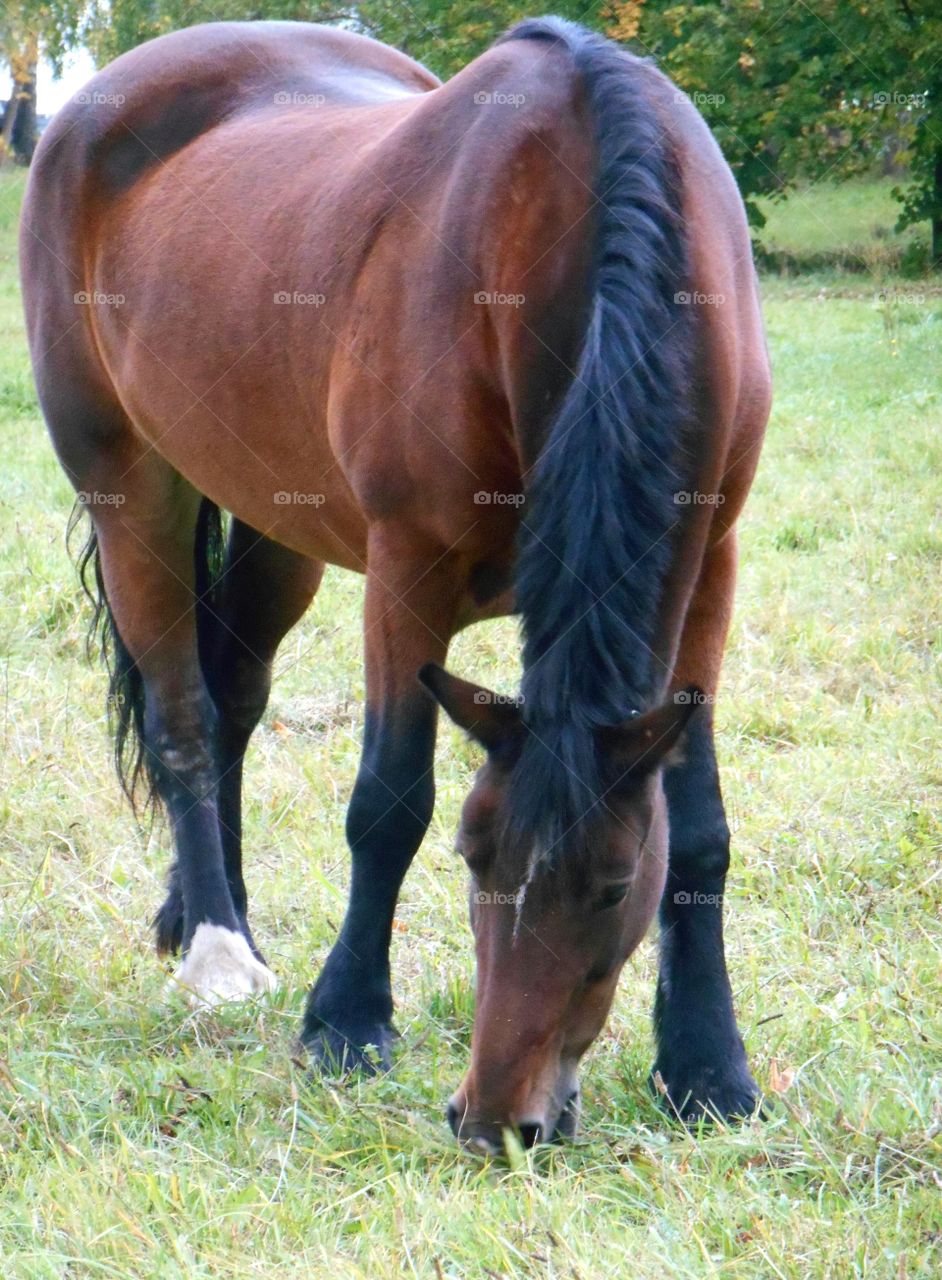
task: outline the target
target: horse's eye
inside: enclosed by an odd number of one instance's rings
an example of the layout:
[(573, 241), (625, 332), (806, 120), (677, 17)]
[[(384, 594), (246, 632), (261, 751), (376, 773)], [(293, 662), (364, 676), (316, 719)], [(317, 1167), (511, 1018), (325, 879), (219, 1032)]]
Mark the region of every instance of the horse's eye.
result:
[(628, 883), (615, 883), (606, 887), (597, 900), (595, 904), (595, 909), (601, 910), (613, 907), (623, 901), (627, 894), (628, 890)]

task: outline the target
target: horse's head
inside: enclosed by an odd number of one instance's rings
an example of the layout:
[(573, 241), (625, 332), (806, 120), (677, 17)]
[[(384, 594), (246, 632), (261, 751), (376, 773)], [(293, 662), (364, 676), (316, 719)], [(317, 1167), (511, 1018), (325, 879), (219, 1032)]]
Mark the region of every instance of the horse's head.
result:
[(623, 724), (598, 731), (595, 742), (604, 795), (575, 852), (563, 839), (558, 857), (515, 828), (515, 795), (525, 783), (518, 768), (531, 730), (516, 704), (433, 666), (423, 668), (421, 679), (452, 719), (488, 751), (463, 810), (457, 845), (471, 872), (471, 918), (477, 953), (476, 1007), (470, 1070), (447, 1108), (451, 1126), (459, 1139), (492, 1151), (502, 1149), (504, 1129), (516, 1130), (525, 1145), (572, 1135), (577, 1127), (579, 1102), (578, 1063), (605, 1023), (623, 963), (647, 932), (663, 889), (667, 863), (667, 820), (659, 769), (679, 738), (697, 700), (693, 693), (634, 717)]

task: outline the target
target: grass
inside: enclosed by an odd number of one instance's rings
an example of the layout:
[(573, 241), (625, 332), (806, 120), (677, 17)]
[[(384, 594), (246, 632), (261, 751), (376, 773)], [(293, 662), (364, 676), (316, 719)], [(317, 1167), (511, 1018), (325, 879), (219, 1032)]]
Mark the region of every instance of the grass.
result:
[(785, 200), (762, 199), (757, 202), (767, 222), (756, 234), (762, 262), (769, 268), (791, 273), (834, 268), (869, 275), (906, 270), (908, 274), (921, 274), (928, 256), (928, 224), (910, 227), (901, 234), (894, 230), (902, 208), (892, 195), (893, 186), (905, 184), (891, 178), (860, 178), (839, 183), (825, 180), (792, 189)]
[[(13, 234), (21, 178), (3, 173), (0, 194), (0, 885), (0, 1254), (11, 1277), (443, 1277), (824, 1278), (937, 1276), (942, 1266), (940, 1022), (942, 513), (942, 298), (871, 280), (768, 280), (763, 290), (778, 391), (765, 454), (742, 528), (743, 570), (718, 716), (719, 746), (736, 848), (728, 914), (729, 964), (747, 1047), (759, 1082), (777, 1098), (773, 1119), (741, 1129), (687, 1134), (668, 1123), (647, 1093), (655, 952), (649, 942), (627, 966), (612, 1019), (586, 1062), (584, 1136), (569, 1148), (520, 1156), (510, 1168), (479, 1164), (457, 1150), (443, 1121), (444, 1102), (466, 1067), (474, 979), (463, 870), (451, 846), (459, 808), (477, 762), (476, 751), (445, 726), (438, 749), (439, 799), (432, 829), (406, 883), (395, 930), (394, 971), (402, 1042), (392, 1076), (342, 1087), (307, 1078), (292, 1049), (305, 993), (339, 925), (348, 870), (342, 827), (361, 735), (360, 579), (332, 570), (311, 613), (285, 643), (271, 707), (253, 745), (248, 770), (247, 850), (256, 930), (284, 985), (270, 1004), (196, 1016), (167, 1001), (148, 929), (169, 855), (167, 830), (139, 831), (118, 798), (104, 729), (104, 678), (81, 660), (87, 616), (62, 541), (71, 495), (50, 451), (31, 391), (15, 282)], [(452, 655), (455, 670), (510, 690), (517, 676), (517, 630), (508, 620), (462, 635)]]

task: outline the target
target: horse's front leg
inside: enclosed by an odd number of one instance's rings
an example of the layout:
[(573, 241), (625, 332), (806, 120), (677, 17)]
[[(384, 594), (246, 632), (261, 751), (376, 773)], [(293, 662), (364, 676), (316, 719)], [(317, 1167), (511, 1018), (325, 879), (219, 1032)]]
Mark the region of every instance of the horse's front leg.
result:
[[(723, 907), (730, 838), (721, 793), (714, 745), (712, 707), (707, 705), (698, 710), (689, 723), (683, 760), (665, 771), (664, 783), (669, 815), (669, 869), (661, 907), (661, 959), (655, 1009), (657, 1045), (654, 1081), (666, 1090), (671, 1108), (688, 1121), (715, 1114), (724, 1119), (749, 1116), (757, 1106), (758, 1096), (737, 1025), (725, 957), (723, 934)], [(682, 635), (674, 686), (693, 683), (714, 694), (730, 618), (736, 566), (736, 539), (732, 533), (708, 550)]]
[(400, 886), (431, 819), (434, 800), (433, 759), (437, 709), (416, 678), (425, 661), (444, 661), (455, 624), (461, 581), (452, 557), (439, 547), (419, 546), (407, 534), (385, 530), (370, 535), (365, 609), (366, 709), (363, 753), (347, 816), (347, 836), (352, 855), (352, 872), (347, 912), (340, 933), (309, 998), (302, 1037), (317, 1062), (329, 1070), (389, 1068), (393, 1030), (389, 954), (393, 917)]

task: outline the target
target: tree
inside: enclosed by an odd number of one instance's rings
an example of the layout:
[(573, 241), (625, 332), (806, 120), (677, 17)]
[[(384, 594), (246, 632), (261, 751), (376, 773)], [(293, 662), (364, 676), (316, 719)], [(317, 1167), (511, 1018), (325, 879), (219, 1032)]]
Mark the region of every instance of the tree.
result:
[[(550, 5), (558, 14), (595, 25), (639, 52), (651, 53), (704, 113), (733, 168), (754, 224), (763, 223), (756, 196), (782, 195), (801, 178), (843, 177), (869, 169), (890, 149), (910, 178), (895, 191), (901, 203), (899, 229), (927, 218), (932, 226), (932, 261), (942, 267), (942, 2), (938, 0), (612, 0), (586, 9), (585, 0), (556, 0)], [(359, 4), (333, 0), (14, 0), (0, 15), (0, 41), (9, 65), (19, 69), (16, 115), (29, 98), (30, 66), (34, 76), (37, 51), (57, 62), (66, 50), (84, 44), (100, 63), (158, 34), (198, 22), (219, 19), (286, 18), (340, 23), (402, 48), (444, 77), (451, 76), (518, 19), (545, 10), (541, 0), (363, 0)], [(14, 122), (7, 104), (3, 138), (12, 142)]]
[(12, 85), (10, 96), (3, 108), (0, 129), (0, 161), (9, 157), (27, 165), (31, 159), (36, 139), (36, 77), (39, 55), (39, 45), (37, 33), (22, 10), (12, 7), (4, 11), (0, 32), (3, 56), (9, 69)]
[(893, 145), (897, 159), (909, 163), (910, 181), (895, 192), (902, 206), (898, 229), (928, 218), (932, 227), (932, 263), (942, 267), (942, 7), (937, 0), (720, 0), (678, 3), (667, 0), (629, 0), (608, 5), (605, 15), (607, 31), (618, 39), (627, 32), (693, 97), (710, 124), (732, 166), (755, 224), (763, 221), (754, 199), (759, 195), (781, 195), (800, 178), (843, 177), (871, 168), (885, 146)]
[(451, 3), (435, 0), (366, 0), (356, 6), (357, 17), (365, 30), (376, 38), (401, 48), (443, 78), (448, 78), (485, 50), (501, 34), (523, 18), (548, 12), (590, 25), (598, 25), (596, 5), (587, 5), (586, 0), (555, 0), (543, 4), (516, 0), (457, 0)]

